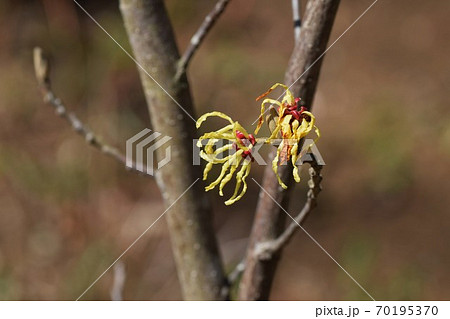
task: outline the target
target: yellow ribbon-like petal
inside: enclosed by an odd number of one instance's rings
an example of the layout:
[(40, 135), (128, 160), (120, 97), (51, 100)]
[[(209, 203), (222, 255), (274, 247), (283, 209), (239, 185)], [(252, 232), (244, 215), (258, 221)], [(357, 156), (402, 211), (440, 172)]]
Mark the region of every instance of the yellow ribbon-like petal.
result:
[(262, 126), (263, 122), (264, 122), (263, 118), (265, 111), (265, 104), (270, 103), (271, 105), (271, 106), (275, 104), (281, 109), (283, 108), (283, 105), (277, 100), (269, 99), (265, 99), (261, 104), (261, 108), (260, 115), (258, 120), (258, 124), (254, 132), (255, 136), (259, 131)]
[(203, 114), (197, 121), (196, 123), (196, 127), (199, 128), (201, 125), (208, 117), (215, 116), (222, 118), (230, 122), (230, 124), (234, 124), (231, 118), (227, 115), (221, 112), (213, 111), (215, 112), (211, 112)]
[[(226, 205), (230, 205), (241, 199), (246, 192), (247, 189), (246, 178), (249, 175), (251, 162), (250, 160), (244, 160), (244, 161), (240, 170), (237, 174), (236, 177), (236, 185), (235, 190), (233, 195), (230, 199), (225, 202)], [(241, 184), (243, 184), (243, 187), (239, 195), (237, 195), (240, 188)]]

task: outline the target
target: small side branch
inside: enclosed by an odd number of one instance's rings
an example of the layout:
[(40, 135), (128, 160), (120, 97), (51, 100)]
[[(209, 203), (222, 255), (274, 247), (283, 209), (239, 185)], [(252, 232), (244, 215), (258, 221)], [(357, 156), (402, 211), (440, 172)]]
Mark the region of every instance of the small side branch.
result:
[(300, 40), (301, 26), (301, 1), (299, 0), (292, 0), (293, 19), (294, 31), (294, 37), (295, 43)]
[(110, 293), (112, 302), (113, 301), (122, 301), (123, 299), (123, 292), (125, 284), (126, 278), (126, 276), (125, 265), (123, 261), (119, 260), (114, 266), (113, 270), (113, 283), (112, 288)]
[(321, 190), (320, 184), (322, 179), (321, 172), (322, 166), (319, 165), (314, 161), (309, 169), (310, 180), (308, 181), (309, 190), (307, 194), (307, 201), (299, 214), (294, 219), (280, 236), (273, 240), (259, 243), (255, 248), (254, 253), (257, 258), (261, 260), (266, 260), (270, 259), (278, 252), (289, 243), (295, 232), (305, 220), (309, 214), (317, 205), (317, 197)]
[(183, 74), (185, 74), (187, 68), (190, 61), (197, 50), (208, 33), (214, 25), (220, 16), (224, 11), (230, 0), (219, 0), (216, 4), (213, 10), (208, 14), (199, 28), (193, 36), (190, 41), (189, 45), (184, 53), (180, 59), (178, 63), (177, 70), (175, 77), (175, 81), (178, 82)]
[(227, 284), (223, 286), (221, 290), (221, 294), (224, 300), (225, 299), (230, 298), (230, 291), (231, 289), (235, 284), (245, 269), (245, 258), (238, 263), (232, 271), (228, 274), (227, 279)]
[(245, 269), (245, 259), (244, 259), (238, 263), (234, 269), (230, 273), (228, 276), (228, 280), (231, 285), (236, 281)]
[(56, 96), (52, 90), (50, 78), (50, 67), (48, 59), (45, 58), (41, 48), (35, 47), (33, 53), (35, 73), (45, 102), (53, 106), (57, 115), (66, 120), (75, 131), (84, 138), (87, 143), (97, 149), (104, 154), (114, 159), (124, 166), (126, 165), (126, 156), (116, 148), (104, 143), (72, 112), (69, 112), (61, 99)]

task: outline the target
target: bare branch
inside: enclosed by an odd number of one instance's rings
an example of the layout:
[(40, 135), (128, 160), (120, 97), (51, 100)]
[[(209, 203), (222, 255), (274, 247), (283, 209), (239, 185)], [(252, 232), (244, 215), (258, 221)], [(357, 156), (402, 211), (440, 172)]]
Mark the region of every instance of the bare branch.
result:
[(203, 22), (191, 39), (189, 45), (184, 53), (180, 59), (178, 63), (177, 70), (175, 77), (176, 83), (186, 71), (188, 65), (193, 56), (197, 50), (208, 33), (214, 25), (220, 16), (224, 11), (230, 0), (219, 0), (216, 4), (214, 8), (205, 18)]
[(317, 197), (321, 190), (320, 184), (322, 179), (321, 173), (322, 166), (318, 165), (313, 161), (309, 170), (310, 179), (308, 183), (310, 189), (307, 194), (307, 200), (304, 206), (298, 215), (294, 219), (280, 236), (274, 240), (258, 243), (255, 248), (254, 252), (257, 257), (262, 260), (266, 260), (272, 258), (273, 255), (278, 252), (289, 243), (295, 232), (304, 221), (309, 214), (317, 205)]
[[(84, 138), (87, 143), (106, 155), (114, 159), (124, 166), (126, 165), (126, 156), (116, 148), (105, 143), (78, 118), (75, 113), (68, 111), (61, 99), (56, 96), (52, 90), (49, 72), (50, 66), (48, 59), (45, 57), (41, 48), (35, 47), (33, 53), (34, 64), (35, 70), (35, 74), (45, 102), (53, 106), (57, 115), (66, 120), (71, 127), (80, 135)], [(141, 174), (141, 172), (127, 166), (127, 169), (133, 170)], [(151, 176), (146, 174), (145, 174), (147, 176)]]

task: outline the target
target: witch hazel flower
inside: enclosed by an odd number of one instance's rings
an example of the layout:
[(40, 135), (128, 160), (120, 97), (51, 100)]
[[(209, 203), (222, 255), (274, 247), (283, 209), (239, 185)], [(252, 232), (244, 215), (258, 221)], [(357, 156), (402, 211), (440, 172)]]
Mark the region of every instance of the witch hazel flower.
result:
[[(265, 143), (274, 144), (274, 139), (281, 135), (281, 142), (278, 146), (276, 155), (272, 162), (272, 168), (277, 177), (279, 183), (284, 189), (288, 189), (281, 179), (278, 173), (278, 167), (291, 159), (293, 170), (293, 176), (296, 183), (300, 182), (299, 172), (296, 163), (301, 154), (299, 154), (299, 146), (300, 140), (310, 133), (314, 129), (318, 139), (321, 133), (315, 124), (315, 117), (311, 112), (307, 111), (306, 107), (300, 105), (301, 98), (295, 98), (287, 86), (281, 83), (277, 83), (256, 99), (258, 101), (264, 98), (272, 92), (276, 87), (281, 87), (286, 90), (284, 96), (281, 102), (280, 101), (268, 98), (264, 99), (261, 104), (261, 112), (255, 134), (258, 133), (264, 121), (264, 117), (266, 106), (268, 103), (270, 108), (276, 107), (270, 111), (275, 110), (272, 120), (275, 122), (270, 136)], [(314, 141), (307, 149), (315, 143)]]
[[(233, 121), (230, 117), (220, 112), (211, 112), (205, 114), (198, 119), (196, 125), (198, 129), (208, 117), (216, 116), (227, 120), (230, 124), (216, 131), (203, 134), (197, 143), (197, 147), (202, 147), (203, 141), (208, 140), (203, 150), (200, 151), (200, 157), (206, 161), (207, 163), (203, 173), (203, 180), (206, 180), (214, 164), (218, 164), (222, 165), (221, 171), (217, 179), (204, 188), (207, 191), (212, 190), (219, 184), (219, 194), (223, 197), (223, 189), (228, 182), (232, 179), (236, 171), (236, 184), (234, 193), (231, 198), (224, 202), (227, 205), (231, 205), (243, 197), (247, 190), (246, 177), (250, 174), (251, 164), (254, 160), (251, 153), (253, 147), (256, 143), (255, 137), (247, 132), (237, 121)], [(224, 140), (230, 142), (223, 146), (215, 148), (214, 146), (220, 140)], [(239, 165), (242, 166), (238, 171)]]

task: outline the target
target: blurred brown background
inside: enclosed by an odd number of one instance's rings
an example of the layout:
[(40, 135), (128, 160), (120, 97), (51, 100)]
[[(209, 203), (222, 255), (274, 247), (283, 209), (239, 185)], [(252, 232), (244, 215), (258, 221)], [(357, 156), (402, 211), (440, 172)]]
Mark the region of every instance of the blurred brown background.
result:
[[(448, 23), (449, 1), (381, 0), (326, 54), (314, 108), (323, 136), (317, 144), (327, 164), (318, 208), (305, 224), (305, 228), (378, 300), (450, 299), (450, 249), (449, 182), (450, 126), (448, 87), (450, 80), (450, 29)], [(18, 1), (0, 1), (0, 300), (74, 300), (164, 211), (160, 196), (154, 181), (127, 172), (115, 162), (92, 149), (43, 103), (34, 78), (32, 63), (32, 47), (39, 45), (52, 54), (54, 91), (102, 138), (124, 150), (125, 140), (150, 124), (135, 65), (71, 0)], [(220, 109), (249, 127), (259, 112), (259, 106), (253, 99), (274, 83), (281, 81), (293, 46), (290, 1), (234, 0), (193, 60), (189, 74), (198, 113)], [(284, 253), (275, 281), (271, 300), (327, 300), (368, 299), (365, 295), (326, 254), (300, 230)], [(127, 276), (123, 297), (128, 300), (172, 300), (181, 298), (164, 219), (160, 221), (123, 257)], [(242, 257), (250, 229), (259, 188), (250, 180), (248, 193), (238, 204), (227, 208), (216, 193), (211, 194), (216, 210), (215, 221), (227, 269), (231, 269)], [(179, 47), (183, 49), (215, 1), (168, 0), (167, 5), (178, 39)], [(125, 48), (129, 47), (116, 1), (79, 1)], [(331, 38), (332, 42), (371, 4), (371, 0), (342, 0)], [(112, 282), (111, 270), (83, 298), (108, 300)], [(305, 181), (296, 189), (290, 212), (299, 211), (304, 199)], [(254, 166), (252, 177), (261, 180), (262, 168)]]

